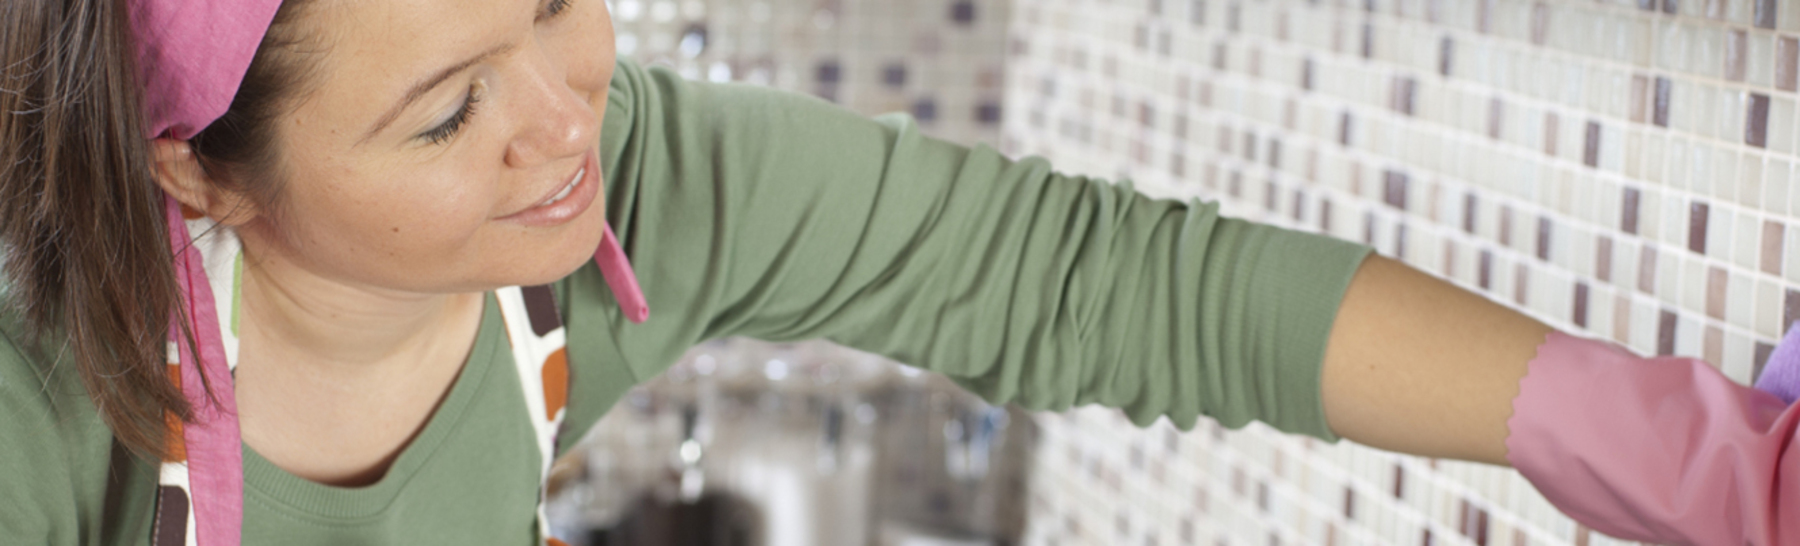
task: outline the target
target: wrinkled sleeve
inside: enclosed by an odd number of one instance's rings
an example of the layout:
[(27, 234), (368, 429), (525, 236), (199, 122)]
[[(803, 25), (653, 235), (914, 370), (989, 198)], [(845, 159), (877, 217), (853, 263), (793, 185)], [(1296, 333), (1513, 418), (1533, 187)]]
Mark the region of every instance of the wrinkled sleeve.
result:
[[(1127, 185), (1056, 173), (1044, 159), (1009, 160), (988, 147), (967, 147), (929, 138), (906, 116), (863, 117), (813, 98), (749, 86), (686, 82), (667, 70), (646, 70), (620, 62), (603, 130), (609, 219), (631, 257), (652, 311), (648, 323), (625, 323), (592, 266), (568, 281), (572, 352), (621, 359), (635, 379), (653, 377), (696, 341), (734, 335), (777, 341), (822, 338), (945, 374), (989, 400), (1048, 410), (1093, 403), (1122, 408), (1141, 426), (1165, 415), (1184, 429), (1206, 414), (1231, 427), (1259, 419), (1287, 431), (1334, 439), (1323, 418), (1319, 380), (1325, 343), (1339, 302), (1368, 248), (1338, 240), (1221, 217), (1215, 204), (1149, 199)], [(581, 337), (603, 331), (608, 346)]]

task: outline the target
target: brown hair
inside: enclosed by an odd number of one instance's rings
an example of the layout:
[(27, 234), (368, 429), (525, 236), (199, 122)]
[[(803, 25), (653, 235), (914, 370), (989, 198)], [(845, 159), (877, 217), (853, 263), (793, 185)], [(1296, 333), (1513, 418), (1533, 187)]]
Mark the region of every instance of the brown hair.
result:
[[(26, 340), (59, 362), (72, 361), (96, 409), (121, 444), (143, 457), (165, 456), (166, 415), (189, 419), (192, 410), (168, 377), (166, 341), (178, 297), (159, 187), (152, 173), (152, 158), (144, 134), (128, 0), (7, 0), (0, 3), (0, 247), (6, 303), (24, 320)], [(276, 147), (272, 121), (299, 91), (306, 67), (295, 50), (297, 32), (290, 23), (300, 2), (288, 0), (281, 8), (227, 114), (191, 140), (212, 180), (239, 185), (260, 201), (273, 201)]]

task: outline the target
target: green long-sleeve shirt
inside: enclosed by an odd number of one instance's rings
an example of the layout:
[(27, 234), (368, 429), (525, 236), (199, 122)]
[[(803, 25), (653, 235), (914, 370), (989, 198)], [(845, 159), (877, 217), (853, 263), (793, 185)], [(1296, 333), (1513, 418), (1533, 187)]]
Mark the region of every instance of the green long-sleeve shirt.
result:
[[(735, 334), (773, 340), (824, 338), (943, 373), (990, 400), (1049, 410), (1093, 402), (1122, 408), (1141, 425), (1165, 415), (1184, 428), (1204, 413), (1231, 427), (1259, 419), (1285, 430), (1331, 439), (1320, 403), (1320, 367), (1334, 313), (1366, 247), (1221, 217), (1213, 204), (1146, 199), (1127, 186), (1058, 174), (1042, 159), (1012, 161), (985, 147), (969, 148), (924, 137), (905, 116), (867, 119), (814, 99), (760, 88), (683, 81), (672, 73), (621, 62), (613, 80), (601, 139), (609, 218), (632, 260), (653, 314), (643, 325), (624, 321), (596, 268), (590, 265), (558, 283), (570, 339), (571, 399), (561, 449), (578, 439), (629, 387), (656, 375), (698, 341)], [(354, 489), (323, 486), (288, 474), (245, 448), (245, 544), (524, 544), (532, 540), (540, 461), (492, 298), (476, 343), (450, 394), (378, 484)], [(21, 341), (16, 316), (0, 320), (0, 541), (59, 544), (147, 544), (157, 467), (117, 448), (70, 366), (59, 366)]]

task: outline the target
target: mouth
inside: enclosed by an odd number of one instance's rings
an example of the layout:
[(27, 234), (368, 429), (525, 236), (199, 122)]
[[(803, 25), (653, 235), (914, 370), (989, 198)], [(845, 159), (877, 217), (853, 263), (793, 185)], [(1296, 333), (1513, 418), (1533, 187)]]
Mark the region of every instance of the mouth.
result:
[(582, 164), (566, 183), (548, 193), (534, 205), (524, 210), (500, 218), (498, 220), (540, 227), (559, 225), (568, 222), (586, 211), (593, 203), (599, 192), (598, 166), (595, 152), (590, 151)]

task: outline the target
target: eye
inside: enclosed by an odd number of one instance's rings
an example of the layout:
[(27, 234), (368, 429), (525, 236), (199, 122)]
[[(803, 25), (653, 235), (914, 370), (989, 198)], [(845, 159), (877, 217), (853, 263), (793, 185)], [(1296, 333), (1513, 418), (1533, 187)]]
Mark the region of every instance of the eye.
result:
[(540, 21), (556, 18), (570, 7), (574, 0), (549, 0), (544, 9), (542, 14), (537, 18)]
[(464, 102), (455, 114), (439, 125), (423, 134), (419, 138), (425, 139), (431, 144), (441, 144), (450, 140), (455, 137), (471, 118), (475, 111), (475, 107), (482, 100), (478, 85), (471, 85), (470, 89)]

